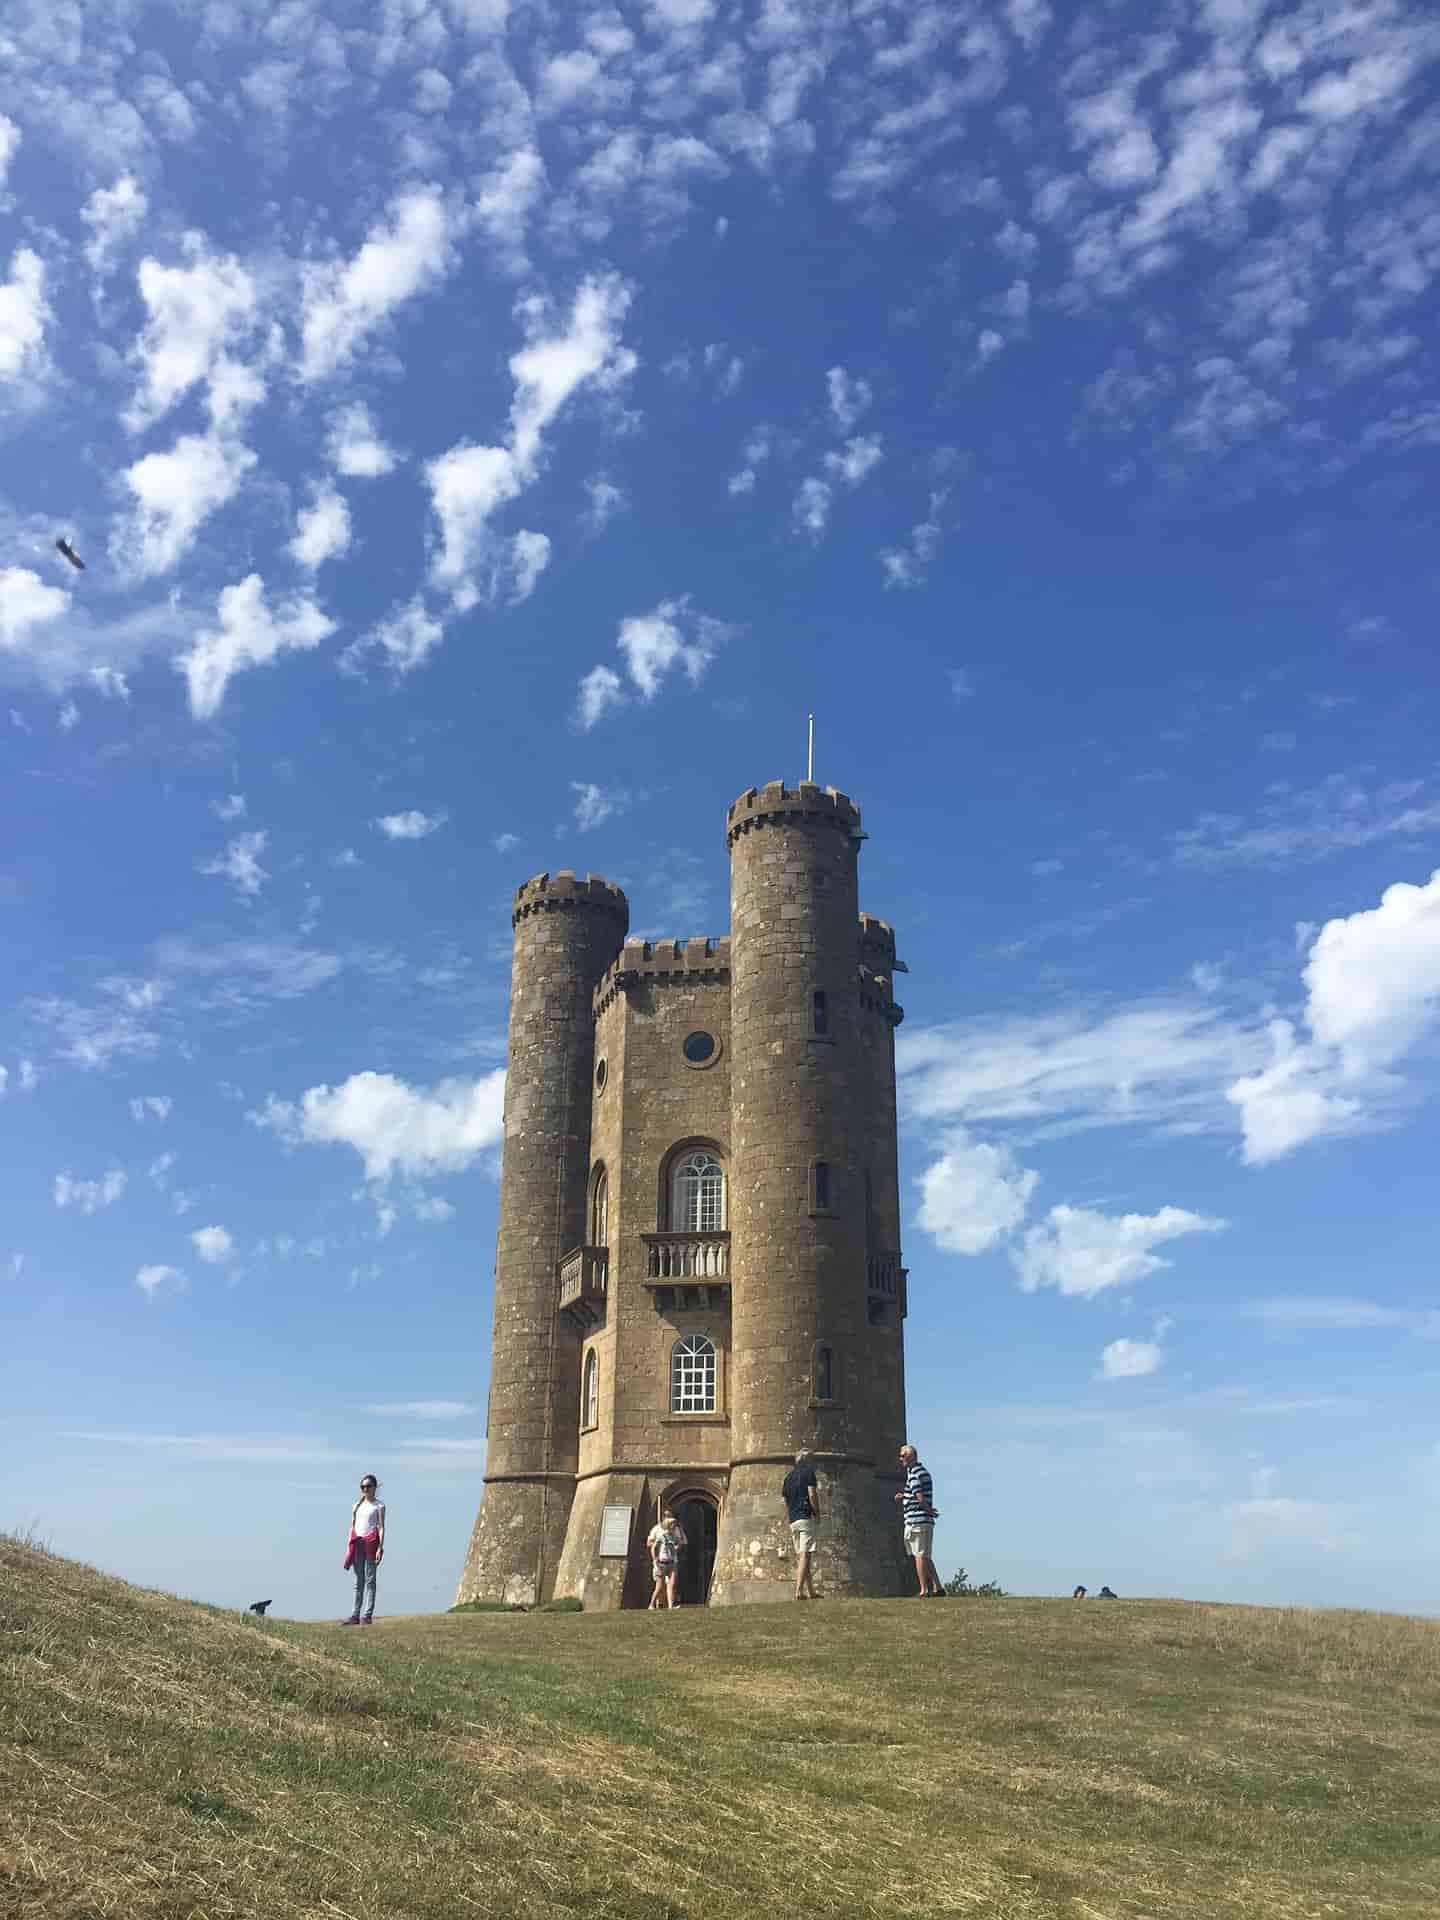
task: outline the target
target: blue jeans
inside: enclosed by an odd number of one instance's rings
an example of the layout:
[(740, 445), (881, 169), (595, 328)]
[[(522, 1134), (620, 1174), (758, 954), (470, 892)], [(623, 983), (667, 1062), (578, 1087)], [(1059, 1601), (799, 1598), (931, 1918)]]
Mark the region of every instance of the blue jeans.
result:
[(375, 1601), (377, 1561), (357, 1548), (353, 1563), (355, 1586), (354, 1614), (365, 1619), (373, 1616)]

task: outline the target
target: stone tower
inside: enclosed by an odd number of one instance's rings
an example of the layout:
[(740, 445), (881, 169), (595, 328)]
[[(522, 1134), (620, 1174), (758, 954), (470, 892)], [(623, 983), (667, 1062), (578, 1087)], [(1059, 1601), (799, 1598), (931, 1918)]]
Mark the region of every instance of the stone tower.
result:
[(820, 1479), (822, 1523), (816, 1570), (821, 1591), (862, 1596), (903, 1590), (896, 1455), (904, 1433), (903, 1315), (894, 1061), (894, 940), (889, 926), (858, 911), (859, 809), (835, 789), (777, 783), (742, 794), (727, 816), (732, 878), (731, 937), (628, 944), (625, 896), (599, 879), (541, 875), (518, 890), (485, 1489), (458, 1597), (532, 1600), (573, 1593), (589, 1608), (644, 1604), (649, 1588), (644, 1538), (661, 1504), (677, 1509), (689, 1539), (683, 1597), (720, 1603), (782, 1598), (794, 1575), (779, 1484), (799, 1446), (811, 1448)]

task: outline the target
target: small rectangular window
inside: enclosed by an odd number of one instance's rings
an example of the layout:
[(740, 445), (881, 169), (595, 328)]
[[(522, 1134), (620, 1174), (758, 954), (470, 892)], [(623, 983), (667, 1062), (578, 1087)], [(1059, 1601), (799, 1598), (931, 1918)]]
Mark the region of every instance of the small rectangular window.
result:
[(827, 996), (824, 991), (817, 991), (813, 993), (812, 1029), (815, 1034), (821, 1036), (828, 1034)]
[(833, 1398), (833, 1378), (832, 1349), (827, 1345), (821, 1344), (816, 1347), (815, 1364), (815, 1398), (822, 1400), (829, 1400)]
[(814, 1206), (816, 1210), (828, 1210), (831, 1205), (831, 1177), (829, 1164), (819, 1160), (814, 1167)]

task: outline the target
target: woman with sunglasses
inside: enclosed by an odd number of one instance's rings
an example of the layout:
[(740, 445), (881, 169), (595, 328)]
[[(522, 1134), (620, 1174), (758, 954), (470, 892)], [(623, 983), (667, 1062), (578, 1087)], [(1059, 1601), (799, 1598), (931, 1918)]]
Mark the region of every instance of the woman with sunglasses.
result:
[(344, 1564), (346, 1571), (353, 1569), (355, 1580), (354, 1610), (343, 1626), (368, 1625), (372, 1623), (375, 1601), (377, 1565), (383, 1556), (386, 1513), (385, 1504), (378, 1502), (378, 1483), (374, 1474), (368, 1474), (361, 1479), (359, 1497), (353, 1506)]

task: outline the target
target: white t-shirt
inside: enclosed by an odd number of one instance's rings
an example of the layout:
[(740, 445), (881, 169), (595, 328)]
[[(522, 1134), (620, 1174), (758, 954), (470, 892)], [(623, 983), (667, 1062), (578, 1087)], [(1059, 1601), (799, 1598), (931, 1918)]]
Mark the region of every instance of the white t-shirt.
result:
[(384, 1504), (363, 1498), (356, 1504), (352, 1523), (354, 1532), (362, 1537), (375, 1530), (383, 1523), (385, 1512)]
[(684, 1537), (678, 1526), (668, 1529), (660, 1523), (650, 1530), (647, 1542), (651, 1549), (653, 1558), (664, 1564), (673, 1564), (677, 1557), (678, 1549), (684, 1542)]

